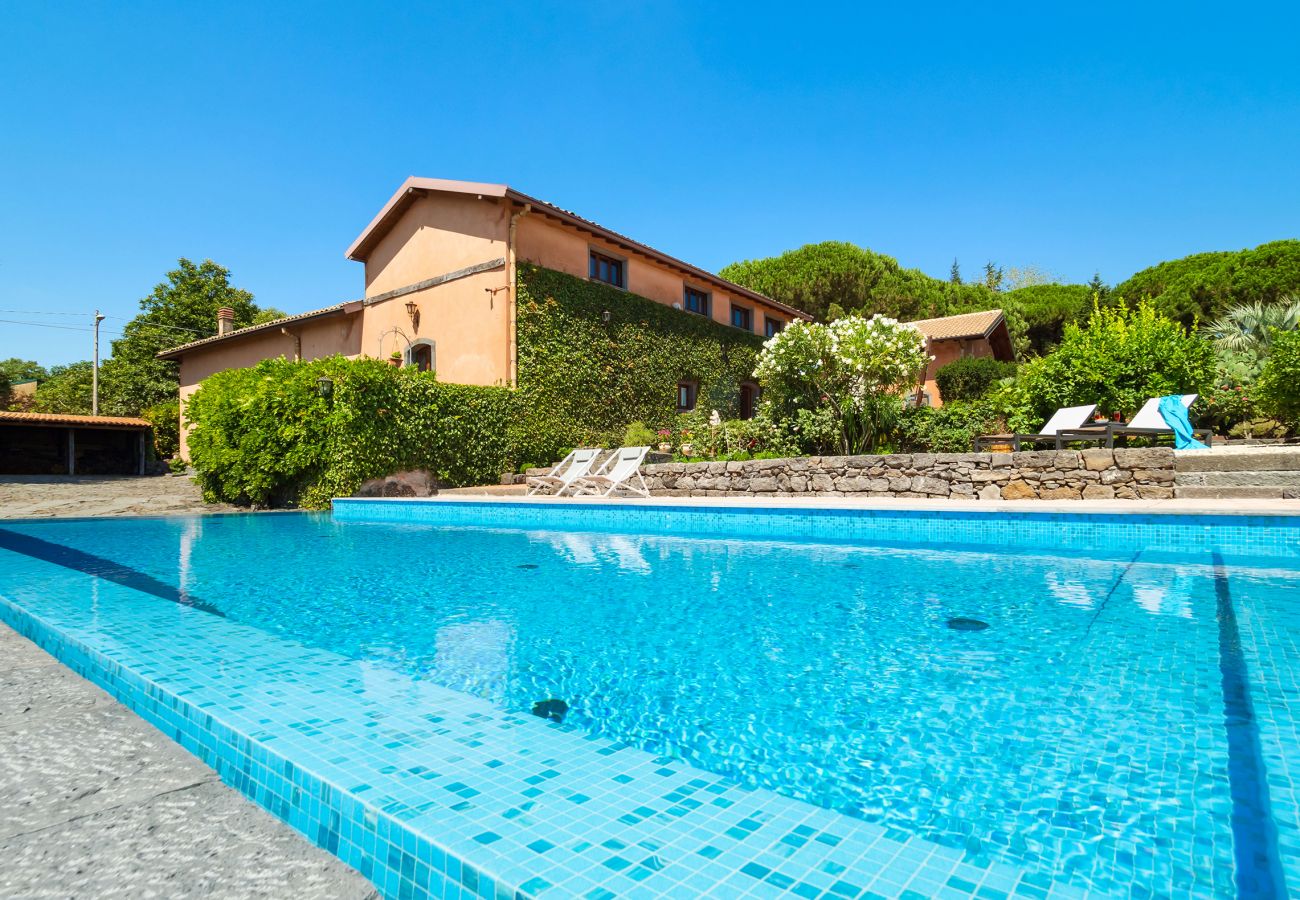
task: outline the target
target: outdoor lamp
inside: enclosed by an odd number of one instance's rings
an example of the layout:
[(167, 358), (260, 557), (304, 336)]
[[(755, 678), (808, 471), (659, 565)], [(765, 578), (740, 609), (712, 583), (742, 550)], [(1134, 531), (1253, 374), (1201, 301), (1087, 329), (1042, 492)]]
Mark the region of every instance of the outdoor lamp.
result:
[(332, 395), (333, 387), (333, 380), (327, 376), (321, 376), (317, 381), (318, 394), (323, 398), (328, 398)]
[(413, 323), (417, 317), (419, 312), (417, 303), (414, 301), (409, 301), (404, 305), (409, 317)]
[(602, 319), (604, 323), (609, 323), (611, 319), (611, 313), (608, 309), (604, 309), (602, 313)]

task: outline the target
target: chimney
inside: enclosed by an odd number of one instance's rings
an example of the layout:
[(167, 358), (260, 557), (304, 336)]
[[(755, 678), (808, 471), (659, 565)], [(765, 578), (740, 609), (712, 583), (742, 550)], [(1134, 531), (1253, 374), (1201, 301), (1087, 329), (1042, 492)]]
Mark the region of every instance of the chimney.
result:
[(217, 317), (217, 332), (218, 336), (227, 334), (234, 330), (234, 323), (235, 311), (231, 308), (227, 307), (223, 307), (218, 310)]

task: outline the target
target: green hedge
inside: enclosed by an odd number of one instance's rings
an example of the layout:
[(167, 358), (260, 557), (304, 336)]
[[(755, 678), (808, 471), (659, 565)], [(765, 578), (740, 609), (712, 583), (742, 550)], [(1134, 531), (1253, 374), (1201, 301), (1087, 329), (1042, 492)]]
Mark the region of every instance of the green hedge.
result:
[(677, 383), (683, 380), (697, 381), (699, 404), (723, 402), (714, 385), (738, 393), (740, 382), (750, 380), (764, 339), (615, 288), (539, 267), (519, 265), (518, 276), (519, 391), (523, 415), (512, 430), (512, 444), (522, 461), (552, 460), (559, 450), (585, 443), (617, 443), (627, 425), (635, 420), (654, 428), (672, 427), (676, 417)]
[(1015, 362), (1003, 362), (991, 357), (965, 357), (941, 367), (934, 377), (944, 403), (981, 399), (1001, 379), (1015, 375), (1016, 367)]
[[(333, 358), (297, 363), (279, 359), (262, 361), (252, 368), (227, 370), (206, 378), (187, 404), (190, 455), (206, 499), (240, 504), (325, 506), (331, 497), (352, 494), (364, 480), (408, 469), (428, 469), (444, 484), (452, 486), (495, 481), (510, 465), (507, 438), (509, 424), (517, 418), (517, 398), (508, 389), (442, 384), (430, 373), (391, 366), (381, 360)], [(318, 383), (323, 376), (332, 379), (332, 395), (323, 398)]]

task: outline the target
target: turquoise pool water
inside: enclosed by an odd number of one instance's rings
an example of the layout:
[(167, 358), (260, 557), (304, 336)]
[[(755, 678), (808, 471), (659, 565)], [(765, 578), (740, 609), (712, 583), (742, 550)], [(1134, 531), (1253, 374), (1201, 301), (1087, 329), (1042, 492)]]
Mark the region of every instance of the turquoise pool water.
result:
[(1299, 888), (1300, 566), (1286, 557), (1229, 565), (1220, 551), (1071, 550), (733, 539), (723, 537), (336, 521), (327, 515), (298, 515), (0, 524), (0, 598), (40, 616), (70, 615), (86, 630), (90, 582), (114, 595), (95, 615), (119, 628), (136, 609), (183, 616), (191, 629), (239, 627), (476, 698), (496, 709), (678, 764), (875, 826), (904, 846), (936, 845), (975, 867), (1006, 866), (1029, 875), (1027, 896), (1074, 892), (1150, 896), (1281, 896)]

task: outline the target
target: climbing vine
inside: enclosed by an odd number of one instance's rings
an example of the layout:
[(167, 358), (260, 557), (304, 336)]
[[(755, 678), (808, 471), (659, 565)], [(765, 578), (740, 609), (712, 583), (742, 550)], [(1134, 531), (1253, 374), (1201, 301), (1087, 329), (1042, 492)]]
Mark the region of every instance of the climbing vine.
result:
[(671, 426), (677, 411), (677, 383), (695, 381), (702, 404), (715, 384), (738, 392), (740, 383), (752, 379), (762, 338), (618, 289), (540, 267), (521, 265), (518, 271), (519, 390), (523, 415), (512, 431), (512, 444), (522, 462), (551, 460), (559, 450), (585, 443), (615, 443), (629, 423), (640, 422), (655, 428)]

